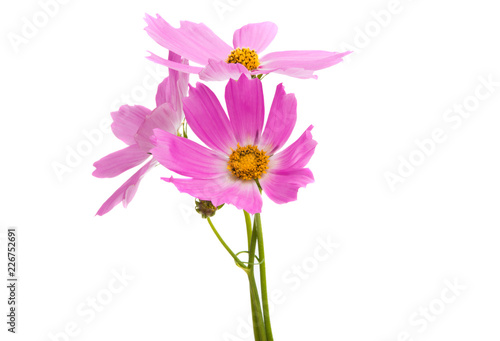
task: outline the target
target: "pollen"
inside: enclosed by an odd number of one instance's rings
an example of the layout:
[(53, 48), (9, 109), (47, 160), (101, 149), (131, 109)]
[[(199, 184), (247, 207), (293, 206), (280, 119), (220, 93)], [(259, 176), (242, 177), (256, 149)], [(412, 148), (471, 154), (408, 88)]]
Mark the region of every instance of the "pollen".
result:
[(269, 157), (264, 150), (258, 150), (257, 146), (250, 145), (242, 147), (238, 144), (237, 149), (233, 151), (229, 158), (227, 169), (238, 178), (242, 180), (249, 180), (260, 179), (262, 175), (268, 170)]
[(248, 48), (237, 48), (231, 52), (226, 61), (228, 63), (238, 63), (243, 65), (250, 71), (257, 69), (260, 64), (257, 53), (255, 51)]

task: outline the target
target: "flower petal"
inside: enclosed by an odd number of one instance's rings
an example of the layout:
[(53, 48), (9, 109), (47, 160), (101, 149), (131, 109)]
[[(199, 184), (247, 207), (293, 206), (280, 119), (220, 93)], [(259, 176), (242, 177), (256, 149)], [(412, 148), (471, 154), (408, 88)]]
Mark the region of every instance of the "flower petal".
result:
[(298, 189), (305, 186), (310, 183), (314, 182), (314, 178), (312, 172), (307, 168), (301, 168), (299, 169), (293, 169), (285, 171), (274, 172), (272, 171), (268, 172), (260, 181), (263, 190), (270, 199), (276, 203), (282, 204), (297, 200)]
[(264, 110), (264, 102), (262, 84), (259, 79), (248, 79), (245, 75), (241, 75), (238, 81), (230, 80), (226, 86), (225, 95), (226, 104), (231, 126), (237, 141), (243, 146), (250, 145), (257, 145), (262, 131), (265, 113)]
[(286, 94), (283, 84), (279, 84), (277, 87), (266, 125), (261, 139), (259, 143), (260, 148), (264, 149), (268, 154), (272, 155), (283, 146), (291, 135), (297, 119), (297, 101), (294, 94)]
[[(156, 103), (157, 107), (167, 102), (171, 103), (174, 109), (182, 114), (182, 99), (187, 96), (189, 77), (188, 73), (178, 71), (170, 68), (169, 71), (169, 77), (165, 78), (165, 80), (161, 82), (158, 88), (156, 96)], [(169, 61), (177, 62), (186, 65), (188, 64), (188, 59), (182, 58), (170, 50), (169, 55)]]
[(350, 51), (341, 53), (315, 50), (303, 51), (286, 51), (270, 53), (260, 58), (261, 66), (262, 70), (273, 69), (280, 69), (273, 72), (280, 73), (299, 78), (311, 78), (306, 75), (313, 75), (304, 71), (313, 71), (323, 69), (334, 65), (342, 61), (342, 58), (352, 52)]
[(220, 154), (200, 145), (195, 142), (155, 128), (153, 138), (155, 146), (151, 151), (156, 160), (169, 169), (181, 175), (205, 179), (217, 177), (228, 173), (227, 167), (228, 157), (225, 158)]
[(107, 213), (122, 201), (125, 208), (133, 198), (144, 175), (157, 164), (156, 160), (152, 159), (142, 167), (133, 175), (121, 186), (105, 201), (98, 211), (96, 215), (102, 216)]
[(257, 74), (265, 74), (274, 73), (281, 74), (292, 77), (302, 79), (309, 79), (311, 78), (316, 79), (319, 77), (316, 75), (314, 75), (315, 70), (308, 70), (300, 68), (288, 68), (282, 69), (277, 68), (273, 69), (257, 69), (256, 75)]
[(191, 179), (161, 178), (166, 181), (173, 183), (180, 192), (187, 193), (201, 200), (210, 200), (216, 206), (223, 204), (231, 204), (235, 206), (239, 209), (243, 209), (252, 214), (260, 213), (262, 208), (262, 198), (255, 182), (251, 181), (244, 181), (238, 180), (228, 175), (225, 175), (220, 177), (212, 179)]
[(207, 64), (209, 58), (220, 60), (225, 59), (229, 54), (232, 48), (222, 40), (206, 26), (202, 23), (198, 24), (187, 21), (181, 21), (179, 29), (173, 27), (157, 14), (156, 18), (146, 15), (145, 21), (149, 24), (145, 29), (149, 36), (162, 46), (190, 60), (203, 65)]
[(247, 48), (254, 49), (256, 52), (258, 54), (264, 50), (272, 41), (275, 37), (277, 33), (278, 29), (277, 25), (271, 22), (261, 22), (263, 23), (248, 24), (239, 29), (234, 32), (233, 39), (233, 48)]
[(197, 83), (196, 88), (190, 87), (189, 96), (184, 99), (184, 110), (187, 122), (193, 131), (208, 147), (226, 154), (231, 154), (231, 148), (236, 148), (237, 144), (229, 120), (215, 94), (205, 85), (201, 83)]
[(157, 107), (165, 103), (170, 100), (171, 94), (170, 81), (169, 77), (166, 77), (158, 86), (156, 96), (155, 98)]
[(197, 74), (204, 68), (200, 67), (194, 66), (183, 64), (185, 63), (180, 63), (165, 59), (153, 53), (149, 52), (150, 56), (145, 57), (149, 60), (161, 65), (167, 66), (168, 68), (176, 70), (180, 72), (190, 73)]
[(276, 154), (270, 159), (269, 166), (270, 170), (274, 170), (276, 172), (292, 169), (297, 169), (305, 167), (314, 153), (317, 142), (313, 140), (311, 131), (313, 127), (311, 124), (307, 129), (295, 142), (282, 151)]
[(122, 105), (117, 112), (112, 112), (111, 114), (113, 121), (111, 128), (115, 136), (127, 144), (132, 145), (136, 143), (135, 139), (135, 135), (140, 126), (144, 121), (146, 116), (152, 112), (148, 109), (139, 105), (132, 106), (126, 105)]
[(204, 81), (224, 81), (230, 79), (234, 79), (236, 80), (243, 74), (247, 75), (248, 78), (250, 78), (250, 73), (246, 67), (241, 64), (227, 63), (221, 60), (217, 61), (210, 59), (208, 64), (199, 74), (200, 79)]
[(145, 118), (144, 122), (140, 127), (135, 137), (138, 145), (145, 151), (149, 152), (150, 149), (154, 146), (151, 142), (151, 136), (153, 136), (153, 130), (157, 128), (176, 135), (177, 130), (181, 124), (181, 119), (170, 103), (165, 103), (154, 110)]
[(109, 178), (114, 177), (140, 164), (150, 156), (137, 145), (132, 145), (106, 156), (94, 163), (95, 170), (92, 174), (96, 177), (101, 178)]

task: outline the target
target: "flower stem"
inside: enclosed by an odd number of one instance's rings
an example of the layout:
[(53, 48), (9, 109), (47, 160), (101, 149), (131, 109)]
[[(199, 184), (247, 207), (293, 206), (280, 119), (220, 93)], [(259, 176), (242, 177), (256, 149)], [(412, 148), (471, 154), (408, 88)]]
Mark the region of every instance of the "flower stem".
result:
[(261, 220), (260, 213), (256, 213), (254, 219), (254, 231), (257, 235), (260, 264), (260, 272), (261, 286), (263, 309), (265, 326), (267, 341), (273, 341), (273, 337), (272, 332), (270, 319), (268, 299), (266, 277), (265, 258), (263, 237)]
[[(250, 253), (251, 242), (252, 234), (252, 228), (251, 224), (252, 224), (250, 215), (247, 211), (243, 210), (245, 218), (247, 234), (248, 244), (248, 249)], [(250, 264), (250, 259), (249, 262)]]
[(259, 296), (254, 274), (254, 261), (257, 242), (257, 234), (256, 230), (255, 221), (253, 230), (251, 234), (251, 238), (249, 252), (248, 279), (249, 277), (251, 301), (252, 316), (254, 331), (255, 341), (268, 341), (266, 336), (266, 332)]
[(238, 266), (246, 271), (246, 265), (242, 262), (240, 260), (224, 241), (214, 226), (210, 218), (208, 217), (207, 216), (207, 220), (209, 224), (216, 236), (223, 246), (233, 258)]
[(252, 313), (253, 327), (254, 331), (255, 341), (268, 341), (266, 335), (266, 331), (261, 308), (257, 286), (254, 275), (252, 270), (248, 275), (250, 287), (250, 292)]

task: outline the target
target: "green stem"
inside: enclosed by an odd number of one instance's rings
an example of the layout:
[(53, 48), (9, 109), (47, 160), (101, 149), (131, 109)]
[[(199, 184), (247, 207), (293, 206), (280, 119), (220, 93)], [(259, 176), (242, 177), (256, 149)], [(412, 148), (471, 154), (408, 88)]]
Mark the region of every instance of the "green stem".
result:
[[(250, 252), (251, 242), (252, 232), (252, 228), (251, 223), (252, 225), (250, 214), (244, 210), (243, 210), (245, 218), (247, 234), (248, 244), (248, 249)], [(250, 259), (249, 262), (250, 264)]]
[(207, 216), (207, 220), (210, 226), (218, 239), (224, 247), (233, 258), (239, 267), (245, 270), (247, 268), (245, 264), (239, 260), (239, 259), (236, 255), (229, 247), (224, 241), (214, 226), (210, 218), (208, 217)]
[(260, 213), (256, 213), (254, 219), (254, 231), (257, 235), (258, 242), (259, 258), (261, 260), (260, 267), (260, 272), (261, 286), (263, 309), (265, 326), (267, 341), (273, 341), (273, 337), (272, 332), (270, 319), (268, 299), (266, 277), (265, 258), (263, 237), (261, 220)]
[(255, 341), (267, 341), (265, 326), (257, 287), (254, 274), (254, 261), (257, 242), (257, 234), (254, 220), (254, 228), (251, 234), (251, 238), (249, 252), (248, 279), (249, 277), (251, 300), (252, 306), (252, 316), (254, 331)]
[(263, 319), (261, 305), (260, 303), (258, 290), (253, 271), (251, 271), (248, 275), (250, 287), (250, 292), (252, 312), (252, 318), (254, 326), (254, 331), (255, 341), (268, 341), (266, 334), (265, 324)]

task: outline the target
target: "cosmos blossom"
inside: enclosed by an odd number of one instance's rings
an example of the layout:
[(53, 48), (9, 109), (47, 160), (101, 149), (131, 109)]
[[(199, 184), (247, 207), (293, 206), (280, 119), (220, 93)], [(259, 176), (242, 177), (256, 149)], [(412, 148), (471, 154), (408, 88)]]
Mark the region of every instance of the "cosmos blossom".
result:
[(238, 79), (241, 74), (252, 75), (267, 74), (273, 72), (299, 78), (317, 78), (314, 72), (334, 65), (342, 61), (343, 57), (351, 52), (332, 52), (316, 50), (301, 50), (274, 52), (263, 55), (261, 54), (272, 41), (277, 33), (277, 25), (270, 22), (247, 24), (234, 32), (232, 47), (222, 40), (205, 25), (182, 20), (178, 29), (173, 27), (157, 14), (156, 18), (146, 14), (145, 20), (148, 26), (144, 29), (160, 45), (202, 66), (201, 67), (184, 65), (159, 57), (153, 53), (147, 58), (155, 62), (180, 71), (199, 74), (200, 79), (205, 81), (234, 79)]
[[(150, 150), (153, 146), (149, 138), (153, 135), (153, 129), (159, 128), (172, 134), (176, 134), (183, 120), (182, 100), (187, 94), (189, 74), (179, 72), (175, 70), (169, 70), (169, 75), (163, 82), (159, 84), (156, 96), (156, 108), (151, 110), (139, 105), (122, 105), (118, 111), (111, 113), (113, 120), (111, 128), (116, 137), (126, 143), (128, 147), (108, 155), (94, 163), (95, 169), (93, 176), (100, 178), (108, 178), (117, 176), (132, 168), (147, 162), (120, 187), (107, 199), (97, 212), (101, 217), (121, 202), (126, 207), (133, 198), (144, 175), (159, 163), (151, 155)], [(186, 65), (187, 61), (171, 51), (168, 56), (170, 61)]]
[(163, 130), (155, 129), (152, 139), (155, 146), (151, 151), (155, 159), (170, 170), (188, 178), (162, 178), (166, 181), (173, 183), (179, 191), (187, 193), (201, 200), (210, 200), (216, 207), (226, 202), (253, 214), (262, 212), (262, 198), (258, 187), (273, 201), (280, 204), (296, 200), (298, 189), (314, 181), (312, 173), (308, 168), (304, 168), (313, 154), (317, 143), (311, 136), (312, 125), (292, 144), (283, 150), (279, 151), (287, 141), (295, 126), (297, 115), (297, 102), (294, 94), (286, 94), (282, 83), (277, 86), (266, 124), (264, 129), (264, 101), (261, 80), (248, 78), (242, 74), (238, 80), (229, 80), (225, 89), (225, 98), (228, 114), (227, 116), (215, 94), (204, 84), (197, 83), (196, 88), (190, 86), (189, 95), (184, 101), (184, 110), (189, 127), (207, 147)]

